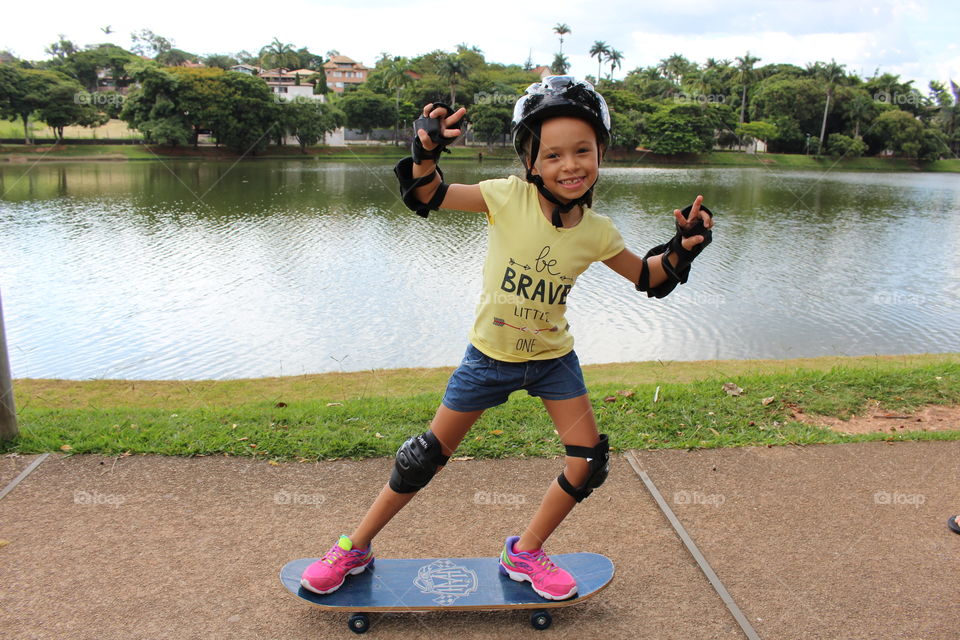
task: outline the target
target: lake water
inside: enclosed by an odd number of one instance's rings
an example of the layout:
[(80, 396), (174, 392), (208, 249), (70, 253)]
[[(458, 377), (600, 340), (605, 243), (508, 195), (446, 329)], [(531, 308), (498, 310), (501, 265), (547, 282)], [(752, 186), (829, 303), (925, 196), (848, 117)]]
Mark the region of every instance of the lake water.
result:
[[(235, 378), (383, 368), (455, 365), (462, 355), (478, 294), (486, 239), (483, 215), (443, 211), (423, 221), (400, 204), (389, 161), (253, 161), (233, 162), (182, 161), (24, 164), (0, 166), (0, 289), (14, 377), (161, 379)], [(614, 220), (629, 247), (640, 253), (672, 236), (672, 209), (687, 205), (700, 192), (716, 215), (715, 240), (695, 264), (690, 281), (664, 300), (649, 299), (600, 263), (588, 269), (570, 295), (568, 316), (582, 362), (764, 358), (960, 351), (960, 175), (916, 173), (777, 172), (767, 169), (701, 169), (631, 168), (614, 165), (603, 169), (595, 208)], [(447, 181), (471, 182), (506, 175), (517, 167), (487, 161), (482, 164), (447, 162)]]

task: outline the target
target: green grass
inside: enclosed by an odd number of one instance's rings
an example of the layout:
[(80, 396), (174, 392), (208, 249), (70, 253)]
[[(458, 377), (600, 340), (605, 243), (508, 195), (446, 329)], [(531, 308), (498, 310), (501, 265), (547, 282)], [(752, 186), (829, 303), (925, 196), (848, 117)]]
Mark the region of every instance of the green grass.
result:
[[(126, 452), (171, 455), (235, 455), (282, 459), (358, 458), (391, 455), (405, 438), (425, 428), (436, 410), (450, 369), (367, 372), (256, 380), (177, 382), (100, 381), (79, 382), (19, 380), (15, 382), (21, 437), (0, 450), (21, 452), (66, 451), (114, 455)], [(584, 368), (598, 422), (618, 450), (633, 448), (705, 448), (735, 446), (830, 443), (866, 440), (960, 439), (960, 431), (908, 432), (847, 436), (796, 421), (791, 412), (846, 417), (873, 402), (894, 411), (905, 411), (927, 404), (960, 404), (960, 354), (922, 356), (692, 363), (632, 363)], [(541, 403), (521, 392), (513, 395), (508, 403), (487, 412), (462, 444), (457, 454), (479, 457), (554, 456), (563, 452)], [(746, 390), (741, 397), (728, 396), (721, 385), (730, 380)], [(658, 403), (652, 401), (659, 386)]]

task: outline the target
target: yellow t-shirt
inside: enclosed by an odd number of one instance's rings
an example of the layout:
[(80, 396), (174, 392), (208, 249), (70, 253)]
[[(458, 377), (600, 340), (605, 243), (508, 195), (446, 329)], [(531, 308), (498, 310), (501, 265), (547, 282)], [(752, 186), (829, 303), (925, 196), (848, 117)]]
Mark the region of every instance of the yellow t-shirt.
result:
[(470, 342), (487, 356), (501, 361), (516, 362), (562, 357), (572, 350), (574, 341), (565, 318), (566, 299), (578, 276), (594, 262), (610, 259), (624, 249), (623, 239), (611, 220), (585, 207), (582, 220), (573, 228), (558, 229), (543, 215), (535, 186), (515, 176), (507, 178), (481, 181), (480, 188), (488, 209), (488, 244), (481, 298), (477, 306), (475, 323), (470, 333)]

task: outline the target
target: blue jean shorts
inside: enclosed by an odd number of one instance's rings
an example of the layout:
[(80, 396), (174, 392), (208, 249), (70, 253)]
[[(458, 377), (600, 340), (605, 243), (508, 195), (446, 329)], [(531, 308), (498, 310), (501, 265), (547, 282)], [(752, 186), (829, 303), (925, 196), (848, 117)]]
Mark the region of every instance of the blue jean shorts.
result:
[(463, 359), (449, 380), (442, 402), (447, 408), (462, 412), (483, 410), (505, 403), (512, 392), (523, 389), (531, 396), (552, 400), (563, 400), (578, 397), (587, 393), (578, 357), (574, 351), (558, 358), (543, 360), (533, 360), (516, 363), (497, 360), (489, 357), (470, 344), (467, 348)]

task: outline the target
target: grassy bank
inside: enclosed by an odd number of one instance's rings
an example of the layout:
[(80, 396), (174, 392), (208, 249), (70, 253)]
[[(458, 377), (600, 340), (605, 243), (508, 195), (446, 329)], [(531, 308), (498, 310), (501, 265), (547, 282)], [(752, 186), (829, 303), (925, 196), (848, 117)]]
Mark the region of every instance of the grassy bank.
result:
[[(660, 156), (638, 151), (613, 150), (605, 156), (608, 163), (641, 167), (758, 167), (788, 170), (909, 171), (960, 172), (960, 158), (925, 163), (903, 158), (881, 158), (877, 157), (842, 159), (789, 154), (749, 154), (737, 152), (716, 152), (675, 156)], [(0, 161), (16, 162), (122, 160), (150, 160), (184, 158), (218, 160), (235, 160), (240, 156), (226, 148), (202, 147), (197, 150), (187, 147), (174, 148), (139, 145), (8, 145), (0, 146)], [(325, 160), (349, 161), (373, 159), (398, 159), (410, 153), (405, 145), (352, 145), (347, 147), (310, 146), (305, 154), (297, 146), (271, 147), (244, 159), (296, 159), (308, 161)], [(444, 160), (477, 161), (480, 153), (486, 159), (512, 161), (515, 157), (512, 147), (497, 147), (492, 150), (482, 147), (453, 147), (450, 155), (445, 156)]]
[[(61, 451), (110, 454), (145, 453), (172, 455), (239, 455), (278, 459), (317, 459), (391, 455), (406, 437), (424, 428), (437, 408), (450, 368), (362, 372), (251, 380), (179, 382), (19, 380), (15, 383), (21, 438), (2, 449), (22, 452)], [(727, 361), (614, 364), (584, 367), (598, 423), (617, 448), (689, 448), (758, 445), (830, 443), (869, 439), (960, 439), (960, 431), (910, 431), (849, 437), (796, 420), (793, 412), (848, 418), (872, 401), (894, 411), (906, 411), (927, 404), (960, 404), (960, 354), (914, 356), (812, 359), (779, 361)], [(465, 440), (457, 455), (488, 457), (559, 455), (562, 449), (540, 402), (518, 392), (503, 406), (488, 411)], [(740, 397), (728, 395), (721, 385), (732, 381), (745, 391)]]

